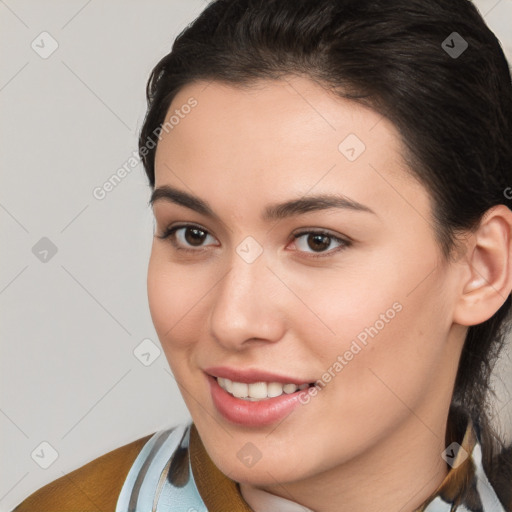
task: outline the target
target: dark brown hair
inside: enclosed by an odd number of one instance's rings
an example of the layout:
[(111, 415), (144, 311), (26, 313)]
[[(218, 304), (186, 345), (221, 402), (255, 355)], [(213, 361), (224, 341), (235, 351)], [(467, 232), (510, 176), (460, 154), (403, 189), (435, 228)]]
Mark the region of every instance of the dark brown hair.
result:
[[(148, 151), (148, 145), (163, 122), (172, 100), (181, 88), (197, 80), (212, 80), (247, 87), (261, 79), (278, 79), (292, 74), (308, 77), (339, 95), (367, 105), (388, 118), (399, 130), (411, 172), (429, 191), (433, 206), (433, 228), (445, 257), (451, 257), (459, 235), (475, 230), (488, 208), (508, 202), (503, 192), (512, 184), (512, 89), (510, 71), (499, 43), (470, 0), (218, 0), (211, 3), (175, 40), (170, 53), (160, 60), (152, 72), (147, 87), (148, 111), (140, 134), (139, 149), (150, 184), (154, 188), (155, 146)], [(512, 478), (512, 470), (504, 474), (505, 462), (498, 466), (495, 457), (503, 448), (487, 412), (491, 372), (505, 342), (511, 299), (509, 295), (500, 309), (489, 320), (468, 329), (453, 392), (452, 404), (469, 412), (478, 424), (484, 450), (484, 466), (492, 478)]]

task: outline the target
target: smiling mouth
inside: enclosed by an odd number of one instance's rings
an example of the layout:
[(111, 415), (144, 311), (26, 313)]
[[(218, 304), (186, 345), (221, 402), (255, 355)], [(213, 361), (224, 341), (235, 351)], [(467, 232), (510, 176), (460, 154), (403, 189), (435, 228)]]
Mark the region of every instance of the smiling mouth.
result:
[(237, 398), (249, 401), (260, 401), (278, 397), (284, 394), (291, 394), (308, 388), (314, 386), (314, 383), (307, 383), (299, 385), (294, 383), (266, 382), (245, 383), (233, 381), (227, 378), (215, 377), (216, 380), (220, 387), (228, 393)]

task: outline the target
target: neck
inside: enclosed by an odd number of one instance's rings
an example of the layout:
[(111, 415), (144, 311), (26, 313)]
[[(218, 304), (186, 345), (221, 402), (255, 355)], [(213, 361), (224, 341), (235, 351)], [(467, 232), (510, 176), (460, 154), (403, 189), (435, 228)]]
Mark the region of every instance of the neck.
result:
[[(300, 504), (317, 512), (351, 512), (355, 510), (363, 510), (367, 512), (397, 511), (410, 512), (417, 510), (439, 486), (449, 471), (441, 455), (445, 447), (446, 424), (447, 410), (445, 415), (440, 414), (426, 424), (418, 418), (428, 418), (430, 415), (412, 414), (388, 437), (363, 454), (341, 465), (307, 479), (283, 484), (266, 486), (261, 489)], [(242, 493), (248, 484), (240, 484)], [(257, 505), (249, 504), (257, 512)]]

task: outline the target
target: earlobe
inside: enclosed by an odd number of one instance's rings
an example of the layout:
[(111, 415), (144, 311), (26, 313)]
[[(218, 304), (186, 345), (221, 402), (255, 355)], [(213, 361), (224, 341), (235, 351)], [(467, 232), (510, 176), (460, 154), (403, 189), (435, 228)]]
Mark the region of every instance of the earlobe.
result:
[(467, 250), (464, 264), (463, 280), (461, 284), (461, 291), (454, 315), (454, 322), (468, 326), (480, 324), (491, 318), (506, 300), (512, 289), (512, 211), (504, 205), (497, 205), (486, 212), (482, 219), (478, 228), (467, 241)]

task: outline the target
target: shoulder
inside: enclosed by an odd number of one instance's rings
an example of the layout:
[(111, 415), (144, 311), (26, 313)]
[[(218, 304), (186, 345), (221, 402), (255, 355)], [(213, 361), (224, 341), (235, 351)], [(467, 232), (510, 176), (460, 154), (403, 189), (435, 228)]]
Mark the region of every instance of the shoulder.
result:
[(152, 433), (107, 453), (99, 457), (37, 490), (16, 507), (12, 512), (83, 512), (96, 511), (107, 512), (115, 510), (117, 499), (130, 468), (146, 443), (156, 434)]

